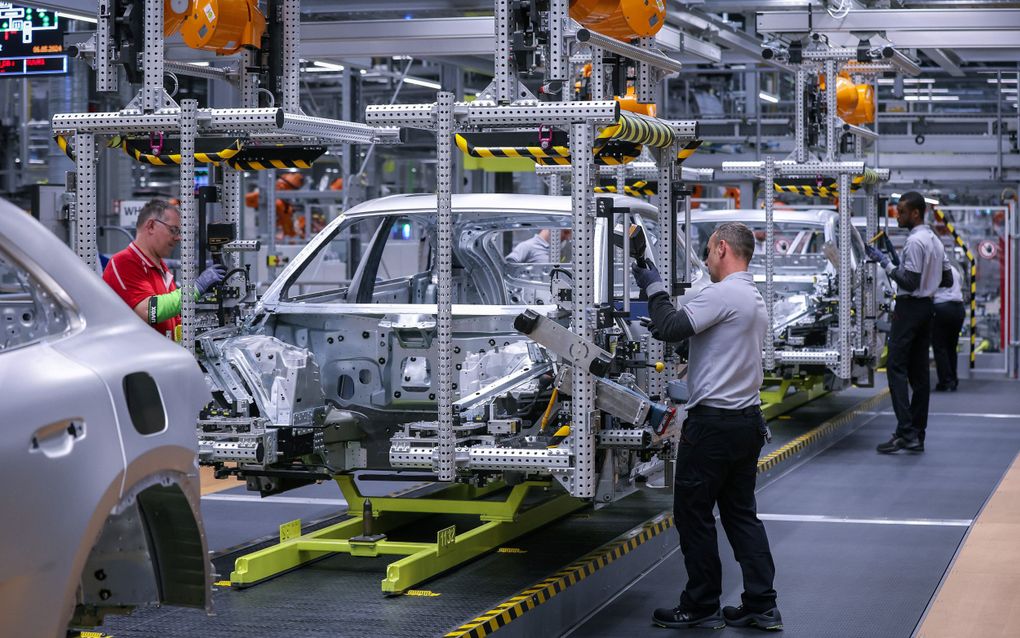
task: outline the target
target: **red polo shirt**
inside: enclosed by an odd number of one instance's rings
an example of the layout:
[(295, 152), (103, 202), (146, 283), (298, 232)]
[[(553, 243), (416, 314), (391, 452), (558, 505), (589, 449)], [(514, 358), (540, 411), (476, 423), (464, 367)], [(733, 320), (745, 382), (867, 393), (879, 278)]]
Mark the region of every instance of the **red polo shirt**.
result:
[[(132, 309), (148, 297), (173, 292), (177, 287), (173, 279), (173, 275), (161, 259), (157, 265), (148, 257), (133, 242), (126, 248), (112, 256), (103, 273), (103, 278)], [(171, 339), (177, 339), (181, 322), (180, 315), (155, 324), (154, 328)]]

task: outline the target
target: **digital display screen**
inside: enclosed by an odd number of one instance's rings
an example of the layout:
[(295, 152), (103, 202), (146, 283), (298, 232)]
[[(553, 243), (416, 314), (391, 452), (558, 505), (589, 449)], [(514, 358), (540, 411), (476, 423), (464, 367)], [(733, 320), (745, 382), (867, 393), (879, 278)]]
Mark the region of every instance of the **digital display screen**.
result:
[(0, 76), (17, 76), (67, 73), (67, 56), (64, 52), (63, 40), (65, 28), (64, 21), (54, 12), (0, 1)]

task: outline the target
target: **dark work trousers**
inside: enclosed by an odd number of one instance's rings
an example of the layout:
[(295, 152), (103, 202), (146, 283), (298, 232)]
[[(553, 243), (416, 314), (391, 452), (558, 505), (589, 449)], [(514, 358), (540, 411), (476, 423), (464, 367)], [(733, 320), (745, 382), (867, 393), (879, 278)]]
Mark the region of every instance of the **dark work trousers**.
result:
[(957, 349), (960, 332), (965, 319), (965, 306), (961, 300), (934, 304), (934, 317), (932, 325), (932, 348), (936, 365), (938, 385), (943, 388), (955, 388), (958, 383), (957, 370)]
[(756, 512), (755, 488), (758, 457), (764, 441), (765, 422), (758, 408), (721, 414), (710, 407), (702, 414), (696, 406), (688, 416), (682, 431), (676, 462), (674, 517), (689, 578), (679, 605), (691, 613), (711, 613), (720, 607), (721, 569), (713, 508), (718, 503), (721, 522), (742, 572), (744, 588), (742, 599), (746, 609), (765, 612), (775, 606), (776, 592), (773, 587), (775, 569), (765, 529)]
[(888, 343), (887, 375), (892, 404), (897, 420), (896, 436), (912, 441), (917, 440), (924, 441), (928, 415), (930, 385), (929, 370), (929, 352), (933, 306), (932, 298), (918, 298), (906, 296), (896, 297)]

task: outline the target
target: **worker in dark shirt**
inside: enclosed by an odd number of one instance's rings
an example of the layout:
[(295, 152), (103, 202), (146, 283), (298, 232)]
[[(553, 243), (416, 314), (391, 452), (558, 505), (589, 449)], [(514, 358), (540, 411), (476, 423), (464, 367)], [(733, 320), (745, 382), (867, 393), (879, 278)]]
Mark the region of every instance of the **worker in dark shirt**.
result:
[[(706, 264), (712, 281), (679, 309), (675, 308), (655, 267), (633, 266), (635, 280), (647, 296), (653, 337), (668, 342), (689, 341), (688, 383), (690, 398), (677, 452), (674, 486), (674, 517), (688, 578), (678, 606), (654, 610), (653, 623), (672, 628), (721, 628), (727, 624), (779, 631), (783, 626), (773, 586), (775, 569), (765, 528), (757, 516), (755, 494), (758, 458), (768, 432), (760, 407), (760, 389), (763, 379), (762, 352), (767, 330), (766, 305), (747, 269), (756, 244), (752, 232), (744, 224), (732, 222), (720, 224), (708, 240)], [(720, 608), (722, 577), (713, 509), (718, 504), (720, 520), (742, 570), (744, 588), (741, 605)]]
[(908, 192), (901, 197), (897, 205), (899, 227), (910, 230), (899, 267), (894, 267), (885, 253), (870, 245), (866, 249), (869, 257), (879, 263), (898, 286), (888, 342), (887, 376), (897, 427), (890, 440), (877, 446), (878, 453), (892, 453), (904, 449), (914, 452), (923, 452), (927, 425), (930, 387), (929, 352), (935, 293), (938, 288), (952, 286), (952, 272), (941, 241), (924, 221), (926, 202), (920, 193)]

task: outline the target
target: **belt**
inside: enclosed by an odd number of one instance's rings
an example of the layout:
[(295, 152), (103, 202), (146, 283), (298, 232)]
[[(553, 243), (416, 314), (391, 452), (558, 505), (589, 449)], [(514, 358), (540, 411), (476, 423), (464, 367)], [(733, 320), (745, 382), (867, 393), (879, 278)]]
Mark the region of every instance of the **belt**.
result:
[(688, 410), (688, 414), (711, 416), (761, 416), (760, 406), (756, 405), (747, 407), (742, 409), (727, 409), (701, 405), (696, 405)]

